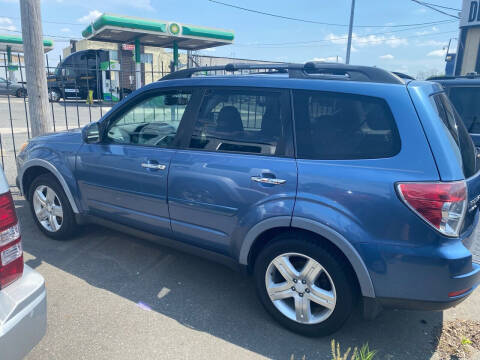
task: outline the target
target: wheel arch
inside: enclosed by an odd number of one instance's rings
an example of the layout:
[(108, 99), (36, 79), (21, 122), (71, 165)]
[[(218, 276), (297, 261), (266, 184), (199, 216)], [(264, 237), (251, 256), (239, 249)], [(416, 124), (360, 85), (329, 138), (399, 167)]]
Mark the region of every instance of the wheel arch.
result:
[(53, 164), (45, 160), (39, 159), (34, 159), (27, 162), (22, 168), (21, 172), (19, 171), (18, 177), (20, 189), (22, 193), (27, 199), (29, 187), (32, 181), (37, 177), (42, 174), (48, 173), (54, 176), (60, 184), (66, 195), (69, 202), (74, 213), (78, 214), (79, 212), (78, 208), (73, 196), (67, 183), (62, 175)]
[(350, 264), (352, 269), (356, 276), (362, 295), (366, 297), (375, 298), (374, 288), (367, 268), (359, 253), (347, 239), (337, 232), (329, 227), (309, 219), (298, 217), (278, 217), (264, 220), (253, 227), (247, 234), (240, 250), (239, 259), (240, 264), (248, 267), (252, 265), (253, 256), (272, 238), (277, 234), (281, 232), (299, 230), (311, 233), (324, 239), (340, 251), (345, 257)]

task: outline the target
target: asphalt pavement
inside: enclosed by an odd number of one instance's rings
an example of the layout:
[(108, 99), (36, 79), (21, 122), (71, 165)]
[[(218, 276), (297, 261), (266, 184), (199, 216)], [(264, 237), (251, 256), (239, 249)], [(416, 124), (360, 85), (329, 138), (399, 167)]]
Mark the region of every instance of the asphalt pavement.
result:
[(437, 359), (435, 337), (433, 329), (444, 321), (455, 319), (480, 319), (480, 289), (457, 308), (442, 312), (385, 311), (374, 321), (364, 321), (358, 310), (342, 329), (331, 337), (321, 338), (306, 338), (287, 331), (272, 320), (257, 300), (251, 279), (218, 264), (101, 227), (87, 226), (73, 239), (66, 241), (55, 241), (47, 238), (35, 227), (27, 203), (17, 193), (14, 197), (21, 224), (26, 263), (41, 273), (46, 279), (48, 295), (48, 333), (27, 358), (31, 360), (76, 359), (258, 359), (262, 358), (285, 359), (313, 359), (330, 360), (330, 343), (332, 338), (340, 342), (342, 348), (359, 346), (366, 342), (379, 351), (376, 359)]

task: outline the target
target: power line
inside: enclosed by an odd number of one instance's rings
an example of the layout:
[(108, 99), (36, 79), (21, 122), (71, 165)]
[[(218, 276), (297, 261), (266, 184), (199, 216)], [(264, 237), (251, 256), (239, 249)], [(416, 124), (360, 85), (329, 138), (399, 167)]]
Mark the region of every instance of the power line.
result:
[(461, 9), (458, 9), (445, 6), (431, 3), (427, 2), (422, 2), (425, 4), (440, 8), (456, 11), (461, 11)]
[[(80, 26), (84, 27), (88, 25), (84, 24), (72, 23), (63, 22), (60, 22), (47, 20), (42, 20), (42, 23), (47, 23), (52, 24), (63, 25)], [(1, 16), (3, 17), (15, 20), (19, 20), (21, 19), (17, 17), (7, 16)]]
[[(241, 7), (236, 5), (230, 4), (215, 0), (207, 0), (207, 1), (229, 7), (245, 11), (282, 19), (306, 23), (321, 25), (335, 26), (344, 27), (348, 27), (348, 24), (344, 24), (323, 22), (311, 20), (297, 18), (280, 15), (247, 8)], [(392, 28), (399, 27), (403, 27), (423, 25), (431, 25), (438, 24), (440, 21), (434, 21), (432, 22), (428, 22), (412, 24), (386, 25), (355, 25), (355, 27), (374, 28), (386, 28), (390, 27)]]
[(410, 0), (422, 6), (424, 6), (430, 9), (443, 14), (454, 18), (459, 19), (459, 17), (455, 15), (450, 14), (444, 11), (440, 10), (433, 6), (427, 3), (417, 0)]
[[(269, 43), (245, 44), (233, 44), (239, 46), (251, 46), (251, 45), (255, 46), (260, 45), (273, 46), (278, 45), (301, 44), (309, 44), (328, 41), (330, 40), (320, 40), (298, 41), (289, 42)], [(369, 33), (361, 35), (365, 37), (369, 36), (378, 35), (387, 35), (400, 32), (416, 30), (425, 28), (430, 26), (423, 25), (423, 26), (414, 27), (406, 29), (394, 30), (383, 32)], [(424, 36), (433, 35), (437, 33), (430, 34), (418, 34), (419, 37)], [(447, 20), (446, 23), (455, 23), (455, 20)], [(340, 39), (347, 39), (346, 35), (345, 37), (337, 38)]]
[[(331, 46), (332, 41), (338, 42), (339, 41), (347, 40), (347, 37), (339, 37), (334, 39), (326, 39), (320, 40), (313, 42), (313, 41), (308, 44), (305, 44), (286, 46), (279, 45), (275, 46), (266, 46), (259, 44), (232, 44), (232, 46), (246, 46), (262, 48), (290, 48), (311, 47), (315, 43), (321, 43), (315, 46)], [(378, 43), (383, 43), (396, 40), (415, 38), (425, 37), (429, 37), (447, 34), (456, 34), (456, 31), (446, 31), (427, 35), (418, 35), (406, 36), (402, 38), (388, 39), (389, 38), (381, 39), (369, 40), (361, 41), (361, 44)], [(328, 44), (321, 44), (326, 42)]]
[[(72, 40), (83, 40), (80, 38), (76, 38), (68, 36), (54, 35), (44, 34), (41, 36), (52, 38), (56, 38)], [(21, 35), (22, 31), (16, 30), (2, 29), (2, 31), (7, 31), (9, 32), (20, 33)]]

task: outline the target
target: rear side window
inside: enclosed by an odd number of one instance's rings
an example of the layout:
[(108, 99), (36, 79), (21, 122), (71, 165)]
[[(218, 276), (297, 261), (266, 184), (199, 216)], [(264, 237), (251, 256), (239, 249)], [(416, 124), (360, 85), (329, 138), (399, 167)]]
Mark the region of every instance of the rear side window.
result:
[(449, 92), (451, 101), (461, 117), (469, 133), (480, 133), (480, 87), (452, 87)]
[(400, 151), (401, 145), (397, 127), (390, 109), (383, 99), (359, 95), (312, 91), (294, 91), (294, 109), (297, 149), (298, 158), (315, 159), (334, 159), (338, 160), (357, 159), (368, 159), (392, 157)]
[(455, 148), (455, 149), (460, 155), (459, 159), (466, 179), (476, 173), (476, 158), (475, 147), (461, 118), (444, 93), (438, 93), (433, 96), (433, 98), (438, 114), (446, 128), (452, 140), (451, 142)]
[(287, 148), (292, 148), (293, 137), (289, 127), (291, 117), (288, 105), (288, 96), (286, 92), (278, 91), (247, 89), (236, 90), (232, 89), (213, 88), (206, 90), (190, 142), (189, 147), (193, 149), (200, 149), (209, 151), (243, 153), (277, 156), (287, 156)]

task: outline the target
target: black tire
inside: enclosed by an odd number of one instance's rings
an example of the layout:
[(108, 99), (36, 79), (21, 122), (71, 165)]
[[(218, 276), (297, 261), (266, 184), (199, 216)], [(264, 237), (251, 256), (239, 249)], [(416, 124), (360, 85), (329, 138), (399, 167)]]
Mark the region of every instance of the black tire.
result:
[[(33, 180), (30, 186), (28, 196), (31, 212), (34, 220), (39, 229), (46, 235), (51, 238), (57, 240), (66, 240), (72, 238), (78, 226), (76, 223), (74, 214), (69, 201), (61, 185), (53, 175), (49, 174), (42, 174)], [(63, 213), (63, 217), (60, 228), (56, 231), (50, 231), (41, 224), (35, 213), (34, 206), (34, 192), (41, 185), (50, 187), (56, 194), (62, 207)]]
[(49, 94), (49, 101), (52, 102), (59, 102), (61, 98), (61, 93), (59, 89), (53, 88), (51, 88), (48, 90)]
[(26, 89), (22, 88), (21, 88), (16, 91), (16, 97), (22, 98), (26, 96), (27, 94)]
[[(289, 330), (307, 336), (326, 336), (335, 332), (345, 323), (352, 313), (357, 297), (357, 286), (351, 270), (345, 259), (330, 245), (317, 240), (302, 233), (292, 233), (281, 234), (271, 241), (257, 256), (254, 267), (254, 276), (257, 293), (263, 305), (272, 317)], [(287, 253), (298, 253), (309, 257), (317, 261), (329, 274), (335, 287), (336, 295), (336, 303), (331, 315), (322, 322), (314, 324), (304, 324), (293, 320), (284, 315), (275, 307), (268, 294), (265, 281), (266, 272), (271, 261), (280, 255)]]

